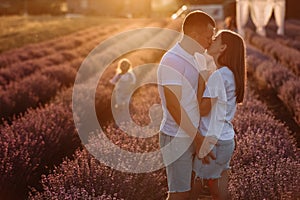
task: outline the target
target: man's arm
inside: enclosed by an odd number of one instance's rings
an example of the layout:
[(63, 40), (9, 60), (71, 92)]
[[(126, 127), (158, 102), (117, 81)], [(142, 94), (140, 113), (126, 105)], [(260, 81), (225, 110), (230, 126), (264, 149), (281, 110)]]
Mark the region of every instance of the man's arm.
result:
[(205, 88), (205, 78), (201, 73), (199, 76), (198, 87), (197, 96), (199, 107), (200, 114), (201, 116), (205, 116), (209, 114), (211, 110), (212, 106), (215, 102), (217, 98), (212, 98), (204, 97), (203, 99), (203, 95)]
[(218, 98), (211, 98), (205, 97), (201, 99), (201, 102), (199, 102), (200, 115), (203, 116), (205, 116), (209, 114), (211, 110), (212, 106), (213, 106), (217, 99)]
[[(217, 99), (207, 98), (203, 98), (204, 91), (206, 87), (206, 81), (204, 80), (207, 80), (209, 75), (207, 71), (203, 71), (203, 72), (199, 74), (198, 85), (197, 98), (199, 107), (200, 115), (200, 116), (204, 116), (208, 115), (211, 110), (212, 106), (216, 100)], [(216, 158), (212, 151), (210, 151), (207, 156), (205, 156), (202, 160), (202, 161), (204, 164), (208, 164), (210, 163), (209, 158), (210, 156), (212, 159), (216, 159)], [(196, 152), (199, 152), (200, 148), (199, 150)]]
[(181, 106), (179, 100), (181, 99), (182, 93), (182, 87), (177, 85), (166, 85), (168, 86), (163, 86), (164, 90), (164, 93), (166, 101), (166, 106), (169, 112), (172, 116), (176, 123), (193, 139), (196, 148), (196, 152), (199, 152), (201, 146), (203, 142), (204, 138), (199, 132), (198, 128), (193, 125), (189, 117), (186, 112)]
[(166, 85), (168, 86), (163, 86), (164, 90), (164, 93), (166, 101), (166, 106), (169, 112), (172, 116), (175, 121), (189, 136), (193, 138), (197, 132), (197, 128), (193, 125), (189, 117), (186, 112), (181, 106), (180, 101), (182, 94), (182, 87), (178, 85)]

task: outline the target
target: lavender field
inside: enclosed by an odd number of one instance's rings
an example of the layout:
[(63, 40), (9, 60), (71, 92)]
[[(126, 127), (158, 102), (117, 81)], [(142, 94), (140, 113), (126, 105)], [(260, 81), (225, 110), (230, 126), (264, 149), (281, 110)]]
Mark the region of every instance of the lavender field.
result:
[[(107, 23), (96, 24), (36, 42), (29, 42), (21, 46), (13, 46), (0, 53), (0, 199), (63, 199), (140, 200), (156, 200), (165, 199), (167, 188), (165, 170), (161, 169), (147, 173), (129, 173), (119, 171), (102, 163), (91, 154), (83, 143), (89, 143), (89, 150), (95, 152), (105, 149), (109, 150), (109, 146), (96, 139), (79, 137), (77, 127), (75, 127), (72, 106), (72, 95), (74, 83), (80, 67), (90, 52), (103, 41), (117, 34), (139, 28), (157, 27), (180, 31), (180, 19), (173, 21), (169, 19), (124, 19), (122, 20), (112, 20)], [(300, 21), (290, 20), (286, 22), (286, 36), (277, 36), (274, 21), (267, 26), (268, 38), (257, 35), (251, 26), (246, 31), (248, 79), (246, 101), (238, 107), (234, 123), (237, 134), (237, 145), (232, 162), (229, 187), (231, 199), (300, 199), (300, 144)], [(128, 135), (115, 124), (111, 108), (113, 86), (108, 81), (114, 76), (118, 58), (106, 68), (97, 85), (94, 103), (99, 123), (112, 143), (127, 151), (140, 153), (158, 151), (158, 134), (148, 138), (139, 138)], [(150, 123), (149, 110), (152, 105), (160, 103), (156, 84), (147, 84), (137, 89), (132, 96), (129, 108), (132, 120), (141, 127)], [(158, 63), (165, 51), (156, 49), (140, 49), (123, 55), (131, 60), (134, 68), (149, 63)], [(142, 33), (125, 37), (124, 41), (134, 41), (134, 45), (142, 47), (149, 41), (172, 44), (176, 38), (164, 38), (160, 31), (155, 34)], [(136, 74), (138, 81), (146, 80), (155, 73), (155, 68), (148, 67), (146, 72)], [(118, 46), (108, 45), (101, 50), (101, 56), (108, 56), (117, 50)], [(87, 83), (96, 72), (92, 70), (85, 74)], [(89, 100), (83, 91), (79, 98)], [(85, 114), (86, 110), (84, 106), (80, 110)], [(148, 132), (158, 131), (150, 127)], [(84, 124), (86, 119), (77, 119)], [(82, 85), (88, 90), (89, 84)], [(114, 151), (106, 153), (114, 155)]]

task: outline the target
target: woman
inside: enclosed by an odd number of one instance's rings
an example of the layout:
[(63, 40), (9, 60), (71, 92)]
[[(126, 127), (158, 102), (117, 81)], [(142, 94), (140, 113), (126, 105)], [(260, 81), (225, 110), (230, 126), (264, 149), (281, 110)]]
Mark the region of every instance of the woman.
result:
[[(231, 122), (234, 117), (237, 104), (243, 102), (246, 75), (245, 70), (245, 45), (243, 40), (237, 33), (227, 30), (221, 30), (216, 36), (208, 50), (208, 52), (214, 59), (217, 69), (208, 79), (206, 87), (203, 87), (204, 82), (202, 78), (199, 78), (199, 87), (198, 94), (199, 108), (201, 117), (200, 126), (200, 131), (203, 136), (215, 136), (218, 140), (212, 150), (216, 157), (216, 160), (211, 160), (200, 151), (194, 162), (195, 183), (199, 188), (205, 180), (207, 182), (213, 199), (228, 199), (228, 171), (230, 168), (229, 164), (234, 150), (235, 145), (234, 138), (235, 134), (233, 126)], [(193, 191), (193, 196), (196, 196), (197, 191)], [(205, 92), (200, 88), (205, 88)]]

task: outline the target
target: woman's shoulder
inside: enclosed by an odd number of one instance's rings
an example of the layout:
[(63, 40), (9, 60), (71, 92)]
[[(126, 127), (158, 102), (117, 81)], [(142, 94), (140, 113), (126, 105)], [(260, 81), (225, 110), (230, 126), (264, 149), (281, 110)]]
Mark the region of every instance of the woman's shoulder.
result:
[(227, 66), (224, 66), (214, 71), (209, 78), (210, 80), (210, 82), (218, 82), (220, 81), (225, 82), (229, 80), (234, 79), (234, 76), (232, 72)]
[(234, 76), (233, 72), (226, 66), (225, 66), (221, 68), (220, 69), (220, 73), (222, 77), (223, 81), (227, 88), (228, 87), (233, 87), (235, 83)]
[(225, 72), (231, 71), (228, 66), (223, 66), (218, 69), (219, 71), (224, 73)]
[(233, 77), (234, 76), (232, 71), (231, 71), (229, 67), (225, 66), (224, 66), (220, 68), (216, 71), (220, 71), (218, 72), (220, 73), (224, 76), (228, 76)]

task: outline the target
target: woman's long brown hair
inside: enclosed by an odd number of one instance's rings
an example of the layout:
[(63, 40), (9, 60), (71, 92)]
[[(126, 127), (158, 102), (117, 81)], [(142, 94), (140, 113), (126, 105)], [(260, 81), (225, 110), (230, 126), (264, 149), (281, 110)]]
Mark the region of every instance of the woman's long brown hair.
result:
[(221, 54), (218, 59), (218, 63), (223, 66), (226, 66), (233, 72), (235, 81), (236, 89), (236, 102), (239, 103), (243, 102), (245, 89), (246, 76), (245, 49), (245, 45), (244, 41), (241, 36), (232, 31), (227, 30), (223, 30), (217, 35), (221, 37), (222, 43), (227, 45), (226, 49)]

